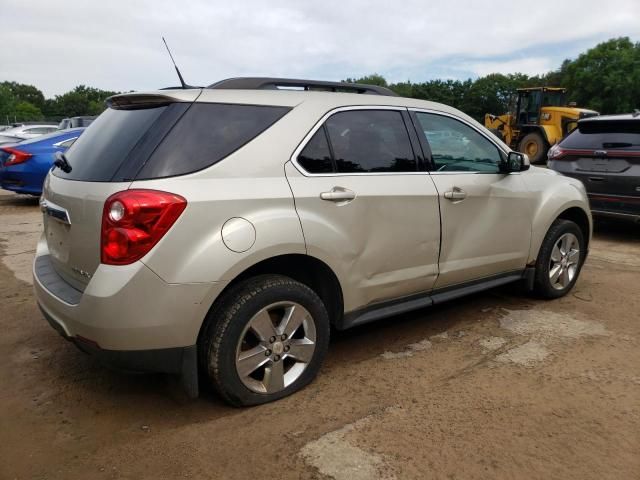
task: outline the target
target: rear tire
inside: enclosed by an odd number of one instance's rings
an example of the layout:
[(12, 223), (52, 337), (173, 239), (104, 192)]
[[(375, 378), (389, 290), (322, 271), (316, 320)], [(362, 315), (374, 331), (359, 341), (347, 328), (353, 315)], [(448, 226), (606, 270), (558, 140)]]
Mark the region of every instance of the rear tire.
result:
[(533, 132), (524, 136), (520, 142), (518, 148), (519, 151), (528, 155), (531, 163), (536, 164), (545, 163), (549, 146), (547, 142), (539, 132)]
[(328, 348), (330, 328), (329, 316), (323, 303), (316, 293), (307, 286), (288, 277), (277, 275), (261, 275), (239, 283), (226, 292), (209, 313), (199, 340), (199, 352), (200, 368), (216, 391), (229, 403), (234, 406), (256, 405), (273, 401), (294, 393), (310, 383), (318, 373)]
[(557, 218), (551, 226), (541, 246), (536, 262), (534, 288), (534, 293), (543, 298), (554, 299), (566, 295), (574, 286), (579, 276), (586, 254), (586, 247), (583, 233), (575, 222)]

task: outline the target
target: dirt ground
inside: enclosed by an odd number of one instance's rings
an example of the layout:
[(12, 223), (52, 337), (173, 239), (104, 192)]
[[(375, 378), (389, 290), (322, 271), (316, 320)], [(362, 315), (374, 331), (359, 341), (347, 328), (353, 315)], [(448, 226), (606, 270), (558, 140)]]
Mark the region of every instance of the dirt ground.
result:
[(512, 288), (501, 288), (435, 308), (400, 316), (333, 336), (327, 361), (317, 380), (301, 392), (275, 403), (248, 409), (231, 409), (210, 393), (193, 402), (185, 399), (174, 380), (161, 375), (132, 376), (106, 370), (58, 336), (42, 318), (32, 297), (30, 266), (41, 222), (36, 200), (0, 193), (0, 479), (157, 479), (161, 478), (264, 479), (458, 479), (481, 478), (512, 479), (640, 479), (640, 225), (603, 224), (598, 227), (586, 265), (574, 291), (564, 299), (548, 302), (528, 299)]

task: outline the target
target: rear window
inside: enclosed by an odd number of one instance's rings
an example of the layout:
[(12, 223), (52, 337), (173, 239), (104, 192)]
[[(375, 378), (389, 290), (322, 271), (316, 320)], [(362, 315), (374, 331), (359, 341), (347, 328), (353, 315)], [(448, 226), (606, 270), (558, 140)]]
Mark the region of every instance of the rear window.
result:
[(127, 158), (135, 146), (158, 118), (168, 110), (167, 106), (160, 107), (135, 110), (118, 110), (109, 108), (96, 119), (92, 124), (78, 139), (66, 153), (67, 160), (72, 167), (71, 172), (66, 173), (59, 169), (53, 169), (53, 175), (72, 180), (106, 182), (111, 181), (119, 168)]
[(291, 109), (284, 107), (260, 106), (233, 104), (174, 103), (156, 107), (130, 110), (108, 109), (100, 115), (65, 154), (73, 170), (69, 174), (54, 168), (53, 175), (72, 180), (107, 182), (159, 178), (187, 174), (206, 168), (218, 162), (260, 134)]
[(591, 133), (585, 133), (576, 129), (561, 142), (562, 147), (570, 149), (584, 149), (588, 150), (605, 149), (637, 150), (640, 149), (640, 133), (603, 133), (599, 132)]

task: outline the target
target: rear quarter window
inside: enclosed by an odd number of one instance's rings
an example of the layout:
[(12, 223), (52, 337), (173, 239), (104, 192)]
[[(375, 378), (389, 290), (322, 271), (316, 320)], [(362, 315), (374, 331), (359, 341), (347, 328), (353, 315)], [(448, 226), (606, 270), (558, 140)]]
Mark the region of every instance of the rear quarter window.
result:
[(289, 111), (289, 107), (225, 104), (194, 103), (164, 139), (137, 176), (137, 179), (152, 179), (187, 174), (206, 168), (220, 161), (256, 137), (277, 121)]
[(119, 167), (126, 161), (134, 147), (141, 139), (159, 117), (167, 112), (168, 106), (141, 109), (135, 110), (120, 110), (109, 108), (82, 134), (65, 154), (72, 168), (71, 172), (66, 173), (59, 169), (53, 169), (53, 175), (72, 180), (106, 182), (111, 181)]

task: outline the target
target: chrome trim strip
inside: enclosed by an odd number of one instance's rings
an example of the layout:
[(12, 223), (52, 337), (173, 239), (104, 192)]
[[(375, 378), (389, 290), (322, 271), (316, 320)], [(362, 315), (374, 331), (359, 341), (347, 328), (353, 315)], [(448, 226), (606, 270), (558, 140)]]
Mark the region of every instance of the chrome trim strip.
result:
[(71, 222), (69, 214), (67, 210), (57, 205), (50, 201), (41, 198), (39, 204), (40, 202), (40, 208), (43, 213), (56, 220), (68, 225), (71, 225)]
[(307, 172), (304, 168), (297, 163), (298, 156), (313, 136), (323, 125), (328, 118), (335, 114), (343, 111), (364, 110), (389, 110), (401, 112), (408, 109), (403, 106), (375, 105), (359, 105), (354, 106), (346, 106), (333, 109), (328, 112), (316, 123), (294, 151), (290, 159), (295, 168), (305, 177), (334, 177), (357, 176), (373, 176), (404, 175), (427, 175), (430, 173), (426, 171), (398, 172), (370, 172), (332, 173), (320, 173), (316, 174)]
[(62, 144), (71, 140), (78, 140), (76, 139), (80, 137), (71, 137), (53, 144), (54, 147), (60, 147), (61, 145)]
[(334, 177), (357, 176), (376, 176), (399, 175), (433, 175), (488, 174), (500, 175), (496, 172), (459, 172), (455, 171), (449, 172), (428, 171), (402, 172), (384, 172), (320, 173), (315, 174), (307, 172), (297, 161), (298, 156), (313, 136), (322, 126), (328, 118), (335, 114), (343, 111), (364, 110), (377, 110), (410, 111), (435, 114), (449, 117), (461, 122), (473, 129), (484, 137), (501, 151), (507, 155), (511, 150), (500, 145), (484, 132), (464, 119), (452, 114), (442, 111), (422, 108), (384, 105), (361, 105), (357, 106), (346, 106), (333, 109), (326, 113), (312, 128), (302, 140), (289, 159), (299, 173), (306, 177)]

